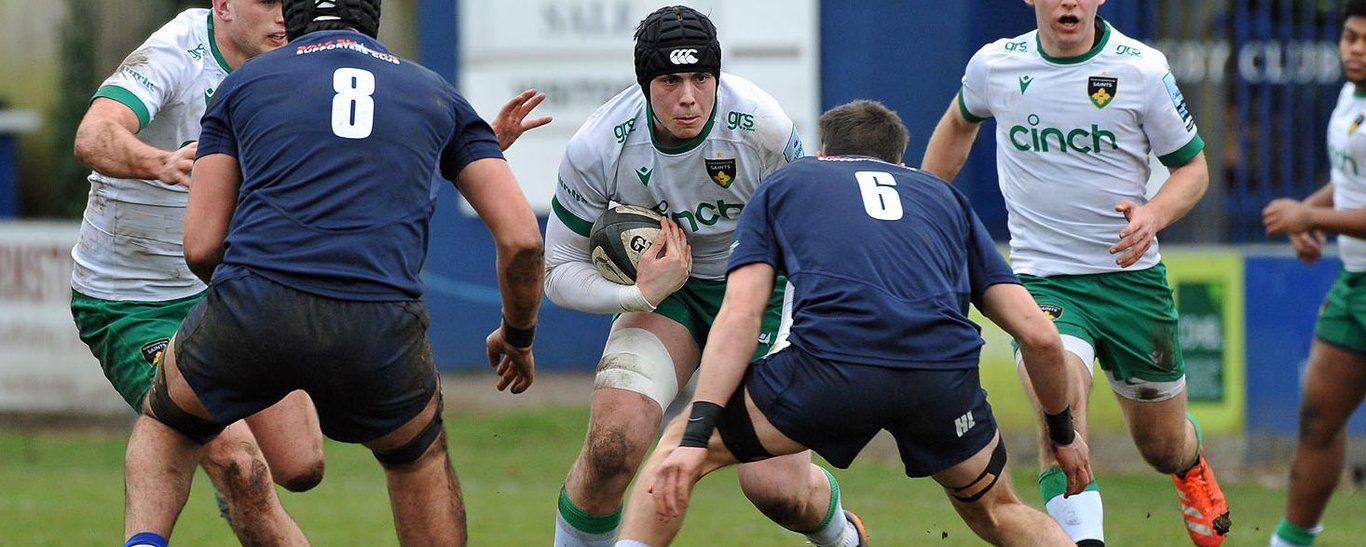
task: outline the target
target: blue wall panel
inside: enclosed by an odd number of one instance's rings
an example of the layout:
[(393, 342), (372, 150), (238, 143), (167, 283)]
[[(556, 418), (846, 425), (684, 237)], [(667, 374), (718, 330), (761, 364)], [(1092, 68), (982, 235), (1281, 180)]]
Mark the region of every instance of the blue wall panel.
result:
[[(1303, 372), (1319, 307), (1340, 266), (1338, 259), (1324, 259), (1312, 265), (1306, 265), (1291, 257), (1263, 257), (1249, 256), (1245, 263), (1246, 321), (1247, 432), (1293, 437), (1296, 433)], [(1359, 408), (1348, 428), (1355, 435), (1366, 434), (1366, 411)]]

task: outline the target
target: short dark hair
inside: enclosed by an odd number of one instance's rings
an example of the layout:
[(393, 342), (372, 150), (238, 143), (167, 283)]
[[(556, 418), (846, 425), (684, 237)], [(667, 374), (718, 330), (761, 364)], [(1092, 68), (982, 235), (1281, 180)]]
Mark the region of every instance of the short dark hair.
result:
[(1359, 16), (1366, 17), (1366, 0), (1343, 0), (1340, 6), (1339, 15), (1339, 30), (1342, 30), (1348, 17)]
[(909, 138), (908, 130), (896, 112), (877, 101), (867, 100), (855, 100), (829, 110), (820, 117), (818, 124), (822, 141), (821, 149), (825, 155), (858, 155), (869, 156), (891, 163), (901, 163)]

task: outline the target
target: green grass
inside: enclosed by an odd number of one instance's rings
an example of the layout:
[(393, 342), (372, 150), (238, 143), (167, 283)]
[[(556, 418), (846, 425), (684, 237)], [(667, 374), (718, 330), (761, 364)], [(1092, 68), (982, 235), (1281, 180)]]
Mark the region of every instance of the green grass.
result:
[[(464, 490), (473, 545), (546, 546), (551, 538), (555, 502), (561, 481), (578, 450), (587, 419), (587, 409), (548, 409), (447, 417), (453, 461)], [(15, 545), (112, 545), (122, 534), (122, 466), (126, 432), (24, 431), (0, 431), (0, 543)], [(930, 479), (906, 480), (897, 462), (865, 460), (846, 470), (835, 470), (848, 507), (861, 513), (877, 545), (976, 545), (980, 543), (952, 512), (940, 489)], [(304, 494), (281, 493), (285, 503), (315, 545), (396, 545), (381, 470), (364, 448), (328, 442), (326, 478), (317, 489)], [(1169, 480), (1155, 474), (1102, 474), (1108, 539), (1111, 545), (1188, 545)], [(731, 471), (721, 471), (701, 482), (679, 545), (802, 545), (802, 538), (773, 526), (743, 499)], [(1282, 510), (1284, 491), (1252, 483), (1223, 484), (1232, 506), (1235, 528), (1227, 546), (1264, 545)], [(235, 545), (227, 525), (219, 518), (208, 481), (201, 472), (175, 532), (176, 545)], [(1360, 519), (1361, 493), (1343, 490), (1329, 508), (1320, 545), (1359, 545), (1366, 536), (1366, 523)], [(1014, 488), (1031, 505), (1040, 506), (1032, 467), (1013, 467)], [(1019, 453), (1012, 455), (1016, 463), (1033, 459)]]

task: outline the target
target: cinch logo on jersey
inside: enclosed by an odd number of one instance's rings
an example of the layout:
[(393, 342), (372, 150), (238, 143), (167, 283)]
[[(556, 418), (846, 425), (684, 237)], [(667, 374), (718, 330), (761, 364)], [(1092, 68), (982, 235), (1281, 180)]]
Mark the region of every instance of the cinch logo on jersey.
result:
[[(685, 211), (669, 213), (670, 217), (682, 227), (686, 227), (693, 232), (699, 231), (702, 226), (712, 226), (723, 220), (737, 220), (744, 204), (729, 203), (722, 199), (715, 202), (706, 202), (699, 204), (691, 211)], [(668, 205), (665, 201), (659, 205), (667, 211)], [(657, 212), (662, 209), (656, 208)], [(687, 225), (683, 224), (686, 219)]]
[(698, 63), (699, 61), (697, 57), (697, 49), (677, 49), (672, 51), (669, 55), (670, 62), (675, 65), (689, 65)]
[(622, 123), (617, 125), (613, 128), (615, 139), (618, 144), (624, 143), (627, 137), (633, 132), (634, 129), (635, 117)]
[(1050, 127), (1038, 127), (1041, 120), (1037, 114), (1030, 114), (1027, 119), (1029, 127), (1018, 125), (1012, 126), (1008, 133), (1011, 144), (1019, 151), (1046, 152), (1058, 151), (1063, 152), (1073, 151), (1098, 154), (1103, 151), (1102, 145), (1108, 142), (1111, 151), (1118, 149), (1115, 133), (1102, 129), (1095, 123), (1089, 128), (1062, 129)]
[(562, 178), (558, 178), (558, 188), (575, 201), (586, 204), (587, 200), (577, 191), (571, 188), (564, 182)]
[(1333, 146), (1329, 144), (1328, 149), (1331, 164), (1336, 168), (1344, 172), (1355, 176), (1359, 175), (1357, 162), (1346, 151)]
[(150, 90), (155, 90), (156, 86), (149, 78), (127, 65), (121, 65), (119, 71), (140, 84)]

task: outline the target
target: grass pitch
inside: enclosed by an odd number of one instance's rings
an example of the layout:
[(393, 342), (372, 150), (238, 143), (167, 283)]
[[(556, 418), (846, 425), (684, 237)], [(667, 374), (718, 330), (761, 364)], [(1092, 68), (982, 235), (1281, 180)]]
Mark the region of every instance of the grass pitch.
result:
[[(465, 494), (472, 546), (537, 546), (550, 544), (555, 504), (561, 482), (580, 445), (587, 421), (587, 408), (544, 408), (470, 414), (450, 413), (447, 418), (452, 458)], [(127, 430), (78, 432), (24, 429), (0, 433), (0, 543), (16, 545), (113, 545), (122, 538), (122, 465)], [(898, 462), (864, 458), (848, 470), (835, 470), (847, 507), (861, 513), (875, 545), (980, 545), (951, 509), (940, 488), (929, 479), (911, 480), (903, 476)], [(363, 447), (329, 442), (326, 447), (327, 471), (322, 485), (310, 492), (297, 494), (280, 491), (285, 504), (315, 545), (396, 545), (381, 469)], [(1110, 545), (1188, 545), (1170, 480), (1156, 474), (1108, 474), (1102, 471), (1099, 478), (1105, 497), (1107, 539)], [(733, 471), (723, 470), (700, 483), (678, 545), (790, 546), (803, 544), (803, 538), (770, 524), (740, 495)], [(1235, 528), (1225, 546), (1264, 546), (1279, 518), (1284, 500), (1283, 488), (1254, 483), (1225, 482)], [(236, 544), (227, 526), (218, 516), (208, 479), (200, 473), (172, 540), (177, 545), (229, 546)], [(1362, 494), (1345, 484), (1330, 505), (1319, 546), (1360, 545), (1366, 536), (1366, 521), (1361, 520)], [(1014, 489), (1030, 504), (1040, 507), (1032, 454), (1012, 452)]]

